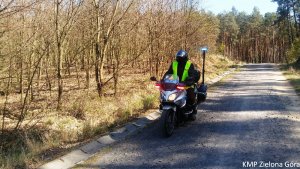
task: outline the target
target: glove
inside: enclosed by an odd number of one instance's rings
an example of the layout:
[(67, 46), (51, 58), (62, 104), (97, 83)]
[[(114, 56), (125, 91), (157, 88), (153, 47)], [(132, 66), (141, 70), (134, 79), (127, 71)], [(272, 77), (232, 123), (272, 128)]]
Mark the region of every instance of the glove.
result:
[(193, 77), (189, 77), (185, 80), (184, 84), (187, 86), (192, 86), (195, 82), (194, 83), (194, 78)]

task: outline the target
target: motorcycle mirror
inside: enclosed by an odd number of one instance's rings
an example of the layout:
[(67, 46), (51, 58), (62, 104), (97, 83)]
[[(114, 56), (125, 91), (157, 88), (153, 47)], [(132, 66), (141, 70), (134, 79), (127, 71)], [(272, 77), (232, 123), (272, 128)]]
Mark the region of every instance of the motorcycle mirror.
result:
[(149, 78), (151, 79), (149, 80), (153, 81), (157, 81), (156, 77), (153, 76)]

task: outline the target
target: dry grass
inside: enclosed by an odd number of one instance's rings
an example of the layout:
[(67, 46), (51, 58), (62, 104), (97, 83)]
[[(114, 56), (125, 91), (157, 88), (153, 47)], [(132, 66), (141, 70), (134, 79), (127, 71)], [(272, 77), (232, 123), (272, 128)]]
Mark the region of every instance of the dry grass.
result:
[(295, 89), (298, 95), (300, 96), (300, 64), (295, 63), (293, 64), (282, 66), (282, 70), (284, 71), (284, 74), (290, 82)]
[[(147, 75), (126, 72), (120, 77), (118, 93), (115, 97), (113, 94), (113, 87), (110, 83), (104, 90), (106, 92), (103, 98), (99, 98), (95, 90), (95, 85), (88, 89), (79, 88), (85, 84), (77, 84), (75, 79), (64, 79), (65, 84), (63, 99), (63, 105), (60, 111), (55, 111), (56, 101), (56, 92), (49, 93), (48, 91), (41, 92), (30, 105), (27, 117), (22, 126), (23, 130), (8, 137), (12, 132), (9, 130), (9, 126), (13, 127), (16, 119), (12, 117), (6, 120), (6, 124), (7, 132), (1, 134), (0, 138), (2, 143), (0, 148), (0, 168), (6, 169), (15, 168), (21, 169), (24, 168), (34, 168), (42, 163), (60, 155), (84, 142), (109, 131), (126, 123), (146, 114), (149, 110), (158, 108), (159, 103), (158, 98), (159, 93), (155, 88)], [(221, 56), (208, 56), (207, 62), (206, 77), (207, 80), (213, 78), (227, 69), (234, 63)], [(20, 107), (20, 97), (17, 93), (9, 97), (8, 102), (8, 110), (12, 116), (17, 117)], [(0, 105), (4, 104), (4, 98), (0, 96)], [(14, 146), (14, 150), (9, 148)], [(77, 90), (70, 90), (75, 88)]]

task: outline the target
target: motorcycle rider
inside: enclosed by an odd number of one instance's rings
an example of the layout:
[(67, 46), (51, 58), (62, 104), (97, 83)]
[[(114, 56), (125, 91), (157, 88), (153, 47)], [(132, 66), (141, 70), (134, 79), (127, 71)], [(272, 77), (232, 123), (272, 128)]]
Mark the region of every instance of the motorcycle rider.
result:
[(187, 107), (189, 110), (193, 110), (193, 113), (194, 117), (197, 113), (197, 111), (196, 106), (197, 108), (196, 100), (196, 96), (194, 92), (194, 84), (197, 83), (200, 78), (200, 73), (195, 67), (192, 62), (188, 59), (188, 53), (184, 50), (179, 50), (176, 55), (176, 60), (173, 61), (168, 70), (165, 74), (164, 77), (168, 74), (172, 74), (179, 77), (180, 82), (185, 84), (188, 88), (187, 90), (186, 88), (187, 94)]

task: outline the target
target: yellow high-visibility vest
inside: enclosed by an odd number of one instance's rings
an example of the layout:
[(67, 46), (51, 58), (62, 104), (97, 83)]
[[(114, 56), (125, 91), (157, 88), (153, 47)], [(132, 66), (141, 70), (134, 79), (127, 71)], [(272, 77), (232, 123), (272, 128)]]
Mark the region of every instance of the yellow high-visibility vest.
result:
[[(191, 65), (191, 61), (188, 60), (185, 65), (184, 71), (182, 76), (181, 81), (184, 82), (188, 76), (188, 71)], [(173, 61), (172, 65), (173, 73), (174, 76), (178, 76), (178, 71), (177, 73), (178, 67), (178, 61), (174, 60), (176, 61)]]

